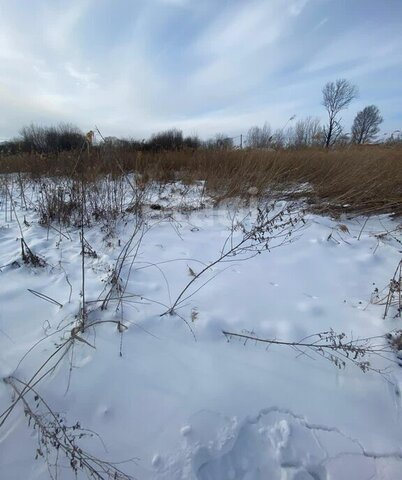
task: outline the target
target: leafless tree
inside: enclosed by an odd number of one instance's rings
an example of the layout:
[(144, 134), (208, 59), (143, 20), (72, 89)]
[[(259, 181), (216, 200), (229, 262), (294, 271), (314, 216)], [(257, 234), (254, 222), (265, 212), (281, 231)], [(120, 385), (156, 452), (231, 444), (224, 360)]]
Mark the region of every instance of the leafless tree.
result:
[(383, 121), (383, 119), (378, 108), (374, 104), (366, 107), (361, 111), (358, 112), (354, 120), (352, 128), (352, 142), (358, 144), (367, 143), (374, 140), (380, 129), (379, 126)]
[(284, 129), (276, 129), (272, 137), (272, 147), (276, 150), (283, 149), (287, 145), (288, 135), (288, 131), (285, 132)]
[(270, 125), (266, 123), (261, 127), (256, 126), (249, 128), (246, 139), (246, 145), (251, 148), (267, 148), (271, 146), (272, 138), (272, 133)]
[(26, 151), (32, 151), (40, 153), (51, 153), (79, 149), (85, 140), (85, 137), (79, 128), (69, 123), (62, 123), (57, 126), (45, 127), (39, 126), (32, 124), (21, 129), (20, 133), (22, 148)]
[(328, 124), (324, 127), (325, 141), (325, 146), (327, 148), (335, 143), (337, 139), (342, 133), (342, 127), (338, 116), (341, 110), (346, 109), (354, 98), (356, 98), (358, 91), (357, 87), (345, 79), (338, 79), (334, 82), (329, 82), (322, 88), (323, 99), (322, 103), (328, 113)]
[(216, 149), (216, 148), (224, 150), (228, 150), (232, 149), (234, 145), (233, 138), (228, 136), (224, 133), (217, 133), (214, 138), (208, 141), (206, 146), (207, 148)]
[(297, 121), (295, 127), (289, 131), (289, 144), (297, 148), (300, 147), (310, 146), (318, 144), (322, 139), (322, 129), (320, 125), (320, 121), (318, 118), (309, 116), (309, 117)]

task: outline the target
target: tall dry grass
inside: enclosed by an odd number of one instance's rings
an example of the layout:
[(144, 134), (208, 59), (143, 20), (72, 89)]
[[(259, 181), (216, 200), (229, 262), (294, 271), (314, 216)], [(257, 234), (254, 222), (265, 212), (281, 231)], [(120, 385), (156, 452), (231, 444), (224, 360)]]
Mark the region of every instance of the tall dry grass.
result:
[(139, 174), (143, 183), (154, 181), (164, 183), (174, 181), (189, 183), (203, 179), (207, 190), (217, 201), (236, 196), (246, 196), (250, 187), (256, 187), (260, 194), (272, 193), (277, 195), (305, 198), (314, 210), (334, 214), (353, 212), (364, 214), (386, 212), (402, 214), (402, 146), (377, 146), (357, 146), (334, 150), (308, 149), (274, 151), (264, 150), (202, 150), (152, 153), (119, 150), (111, 148), (93, 148), (88, 155), (84, 155), (77, 166), (77, 155), (72, 152), (65, 152), (55, 155), (24, 154), (0, 157), (0, 173), (20, 172), (36, 178), (47, 176), (69, 177), (78, 170), (83, 173), (87, 181), (95, 181), (107, 174), (118, 176), (132, 171)]

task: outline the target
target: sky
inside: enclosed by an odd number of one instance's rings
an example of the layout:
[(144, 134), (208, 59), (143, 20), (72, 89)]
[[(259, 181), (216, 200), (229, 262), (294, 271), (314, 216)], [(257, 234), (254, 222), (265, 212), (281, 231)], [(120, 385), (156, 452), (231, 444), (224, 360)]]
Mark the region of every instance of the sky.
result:
[(281, 128), (307, 116), (315, 116), (325, 121), (321, 89), (328, 82), (344, 77), (359, 87), (359, 97), (341, 115), (346, 132), (350, 130), (354, 115), (368, 105), (377, 104), (384, 118), (381, 134), (402, 128), (402, 0), (12, 0), (0, 0), (0, 141), (14, 137), (25, 124), (51, 125), (70, 121), (86, 131), (97, 125), (104, 136), (147, 138), (151, 133), (171, 128), (180, 128), (187, 135), (197, 134), (202, 138), (212, 137), (217, 133), (233, 136), (246, 133), (250, 127), (268, 122), (274, 128)]

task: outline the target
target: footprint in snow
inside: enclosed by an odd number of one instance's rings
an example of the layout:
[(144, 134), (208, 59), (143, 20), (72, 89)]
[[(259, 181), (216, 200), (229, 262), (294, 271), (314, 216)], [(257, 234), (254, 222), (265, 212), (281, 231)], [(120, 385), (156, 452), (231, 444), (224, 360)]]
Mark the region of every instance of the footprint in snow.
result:
[(284, 471), (293, 477), (285, 477), (300, 480), (322, 480), (327, 479), (326, 469), (316, 464), (324, 459), (324, 455), (311, 433), (296, 423), (282, 418), (278, 421), (268, 422), (262, 417), (255, 422), (246, 420), (239, 429), (236, 436), (223, 445), (219, 453), (215, 452), (211, 448), (201, 447), (193, 459), (193, 464), (197, 480), (262, 480), (266, 478), (272, 480), (282, 480)]

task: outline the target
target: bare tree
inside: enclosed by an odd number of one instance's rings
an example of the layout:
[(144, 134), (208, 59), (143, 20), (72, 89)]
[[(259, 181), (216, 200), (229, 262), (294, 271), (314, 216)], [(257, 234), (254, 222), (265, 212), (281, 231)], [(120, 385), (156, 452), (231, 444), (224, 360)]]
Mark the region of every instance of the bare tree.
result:
[(266, 123), (261, 127), (255, 126), (250, 128), (247, 133), (246, 142), (247, 146), (251, 148), (267, 148), (271, 146), (272, 137), (272, 133), (270, 125)]
[(366, 107), (361, 111), (358, 112), (354, 120), (352, 128), (352, 142), (358, 144), (367, 143), (374, 140), (380, 129), (379, 126), (383, 121), (383, 119), (378, 108), (374, 104)]
[(231, 150), (233, 147), (233, 139), (232, 137), (228, 137), (225, 133), (217, 133), (214, 138), (213, 141), (214, 148), (219, 148), (223, 150)]
[(289, 135), (289, 144), (297, 148), (302, 147), (315, 145), (320, 142), (321, 139), (322, 129), (320, 125), (320, 120), (317, 118), (309, 116), (309, 117), (297, 121), (295, 127), (290, 130)]
[(53, 153), (63, 151), (75, 150), (80, 148), (85, 140), (85, 138), (81, 130), (77, 127), (68, 123), (62, 123), (57, 126), (45, 127), (39, 126), (32, 124), (21, 129), (20, 133), (22, 148), (26, 151), (34, 151), (40, 153)]
[(334, 82), (329, 82), (324, 86), (322, 91), (323, 97), (322, 105), (327, 109), (329, 119), (328, 124), (324, 127), (325, 141), (325, 147), (328, 147), (336, 142), (337, 138), (342, 134), (342, 127), (338, 116), (340, 111), (347, 108), (353, 99), (357, 97), (358, 91), (357, 87), (345, 79), (338, 79)]
[(283, 131), (285, 130), (283, 129), (276, 129), (272, 137), (272, 144), (273, 148), (277, 150), (285, 148), (287, 141), (287, 133)]

